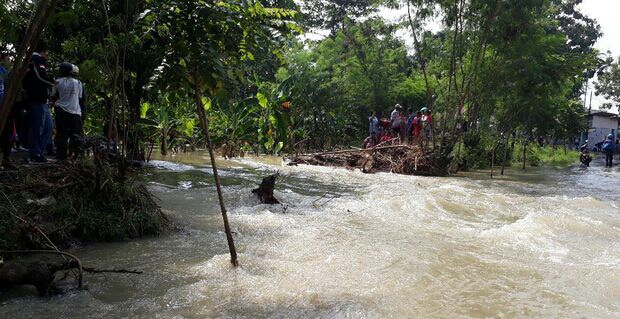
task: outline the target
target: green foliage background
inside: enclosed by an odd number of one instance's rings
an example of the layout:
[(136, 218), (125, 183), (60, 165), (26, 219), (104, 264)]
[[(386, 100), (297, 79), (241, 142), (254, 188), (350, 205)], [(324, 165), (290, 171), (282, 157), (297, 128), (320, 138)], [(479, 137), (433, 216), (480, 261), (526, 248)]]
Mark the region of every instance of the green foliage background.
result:
[[(469, 168), (487, 165), (489, 153), (503, 153), (502, 145), (525, 144), (541, 136), (567, 143), (583, 129), (582, 84), (599, 70), (607, 70), (600, 83), (601, 92), (613, 97), (618, 85), (613, 60), (603, 61), (592, 45), (601, 36), (599, 24), (576, 9), (581, 0), (473, 1), (424, 0), (312, 1), (272, 0), (189, 1), (173, 0), (108, 1), (100, 2), (76, 0), (61, 2), (42, 37), (49, 50), (52, 67), (65, 60), (78, 64), (90, 99), (86, 126), (88, 134), (102, 134), (103, 124), (116, 120), (139, 148), (157, 144), (161, 152), (205, 147), (199, 115), (203, 107), (216, 144), (232, 148), (234, 153), (249, 149), (269, 154), (360, 145), (367, 132), (368, 115), (374, 110), (386, 118), (396, 102), (414, 110), (427, 106), (433, 110), (435, 135), (430, 147), (442, 164)], [(16, 49), (35, 9), (33, 1), (4, 1), (0, 6), (0, 46)], [(408, 10), (400, 21), (386, 21), (376, 14), (381, 6)], [(318, 40), (309, 40), (305, 35), (326, 34)], [(467, 147), (465, 139), (478, 142)], [(428, 26), (439, 23), (439, 29)]]

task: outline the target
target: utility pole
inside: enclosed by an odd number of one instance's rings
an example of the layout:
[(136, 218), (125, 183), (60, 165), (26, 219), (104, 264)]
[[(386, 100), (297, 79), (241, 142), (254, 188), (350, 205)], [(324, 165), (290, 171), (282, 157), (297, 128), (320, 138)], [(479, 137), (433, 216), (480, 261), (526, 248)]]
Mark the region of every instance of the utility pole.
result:
[(588, 109), (588, 113), (586, 121), (586, 128), (585, 135), (585, 139), (588, 139), (589, 137), (590, 121), (591, 111), (592, 102), (593, 92), (590, 92), (590, 101)]
[[(586, 139), (588, 139), (589, 125), (589, 121), (591, 110), (592, 109), (588, 109), (588, 111), (585, 121), (586, 119), (586, 127), (585, 132), (582, 133), (580, 137), (579, 145), (583, 145), (584, 144)], [(585, 84), (584, 99), (583, 108), (585, 111), (587, 103), (588, 84), (589, 80), (587, 76), (587, 71), (586, 69), (585, 75), (586, 79), (585, 80)], [(590, 106), (591, 108), (591, 104), (590, 102)]]

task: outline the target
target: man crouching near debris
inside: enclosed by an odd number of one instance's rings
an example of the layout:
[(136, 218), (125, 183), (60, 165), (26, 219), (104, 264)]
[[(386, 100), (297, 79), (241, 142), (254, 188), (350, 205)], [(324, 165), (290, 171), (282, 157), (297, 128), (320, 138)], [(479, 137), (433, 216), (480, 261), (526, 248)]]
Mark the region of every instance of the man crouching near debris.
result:
[(52, 98), (55, 102), (56, 122), (56, 128), (57, 132), (55, 141), (57, 149), (57, 157), (59, 161), (66, 160), (68, 151), (67, 146), (70, 139), (71, 141), (70, 145), (79, 145), (83, 137), (82, 107), (84, 104), (84, 96), (82, 83), (78, 80), (74, 78), (77, 67), (72, 64), (67, 62), (62, 62), (59, 68), (60, 78), (56, 79), (55, 84), (52, 90)]

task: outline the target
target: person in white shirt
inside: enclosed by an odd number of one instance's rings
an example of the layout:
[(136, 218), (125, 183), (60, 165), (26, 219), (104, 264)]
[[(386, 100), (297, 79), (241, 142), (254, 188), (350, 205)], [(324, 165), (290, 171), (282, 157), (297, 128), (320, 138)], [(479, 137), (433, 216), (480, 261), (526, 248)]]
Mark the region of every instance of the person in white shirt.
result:
[(56, 122), (56, 137), (55, 141), (57, 149), (57, 160), (62, 161), (68, 157), (68, 144), (73, 145), (77, 145), (82, 139), (83, 134), (82, 115), (82, 106), (84, 102), (84, 96), (82, 83), (78, 80), (74, 78), (74, 65), (67, 62), (62, 62), (59, 68), (60, 78), (56, 79), (55, 84), (52, 89), (52, 98), (55, 102)]
[(401, 114), (402, 110), (402, 106), (400, 104), (396, 104), (394, 109), (392, 112), (390, 117), (392, 126), (393, 134), (394, 136), (398, 136), (400, 134), (402, 118)]

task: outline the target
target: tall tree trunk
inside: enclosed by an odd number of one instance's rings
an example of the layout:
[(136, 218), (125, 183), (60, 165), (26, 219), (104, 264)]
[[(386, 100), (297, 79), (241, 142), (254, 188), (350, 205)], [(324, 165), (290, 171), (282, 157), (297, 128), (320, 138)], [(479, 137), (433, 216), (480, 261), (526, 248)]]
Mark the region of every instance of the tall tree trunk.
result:
[(415, 21), (412, 17), (411, 12), (411, 0), (407, 0), (407, 5), (408, 19), (411, 28), (414, 42), (414, 46), (422, 71), (426, 89), (425, 98), (427, 103), (427, 107), (432, 108), (432, 98), (430, 85), (428, 75), (426, 64), (421, 55), (422, 49), (421, 44), (419, 40), (415, 31), (415, 27), (418, 17), (416, 13)]
[(167, 130), (163, 129), (161, 131), (161, 152), (162, 156), (167, 156), (168, 145), (167, 144), (167, 136), (166, 131)]
[(506, 164), (508, 152), (508, 144), (510, 137), (511, 134), (510, 133), (506, 135), (506, 136), (504, 148), (504, 153), (501, 170), (501, 175), (504, 175)]
[(523, 142), (523, 154), (522, 152), (523, 160), (522, 167), (524, 171), (526, 168), (526, 156), (527, 146), (527, 142), (525, 139)]
[(194, 83), (194, 96), (197, 108), (197, 112), (200, 119), (201, 126), (206, 138), (208, 150), (210, 156), (220, 207), (224, 225), (232, 263), (234, 267), (239, 266), (238, 262), (237, 255), (230, 227), (224, 202), (222, 190), (212, 145), (210, 138), (210, 135), (208, 127), (208, 122), (198, 83), (198, 70), (195, 68), (192, 75)]

